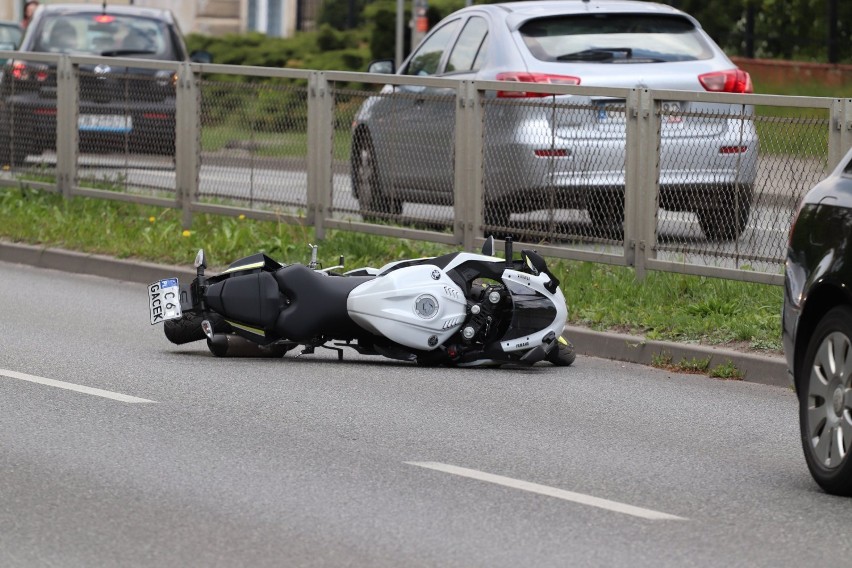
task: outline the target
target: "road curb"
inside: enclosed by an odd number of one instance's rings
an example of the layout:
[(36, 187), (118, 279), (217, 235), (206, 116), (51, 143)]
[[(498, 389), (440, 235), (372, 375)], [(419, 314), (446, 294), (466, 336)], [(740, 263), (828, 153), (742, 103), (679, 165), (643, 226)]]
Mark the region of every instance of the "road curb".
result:
[(709, 360), (709, 369), (731, 363), (744, 375), (741, 380), (774, 386), (787, 387), (791, 384), (787, 374), (786, 362), (782, 356), (769, 356), (746, 353), (729, 349), (694, 344), (649, 340), (643, 337), (607, 332), (602, 332), (574, 326), (566, 326), (566, 334), (573, 343), (578, 354), (647, 365), (652, 365), (661, 359), (670, 359), (674, 366), (683, 361)]
[[(566, 326), (566, 334), (574, 344), (578, 354), (647, 365), (651, 365), (661, 358), (671, 358), (672, 363), (676, 364), (682, 361), (703, 360), (709, 358), (709, 368), (730, 363), (743, 373), (745, 381), (784, 387), (789, 385), (784, 357), (755, 355), (727, 349), (692, 344), (649, 340), (639, 336), (597, 331), (575, 326)], [(147, 284), (166, 276), (175, 276), (185, 279), (195, 278), (195, 271), (184, 267), (157, 264), (136, 260), (127, 260), (101, 255), (72, 251), (51, 247), (4, 242), (0, 241), (0, 261), (68, 272), (93, 275), (143, 284)]]

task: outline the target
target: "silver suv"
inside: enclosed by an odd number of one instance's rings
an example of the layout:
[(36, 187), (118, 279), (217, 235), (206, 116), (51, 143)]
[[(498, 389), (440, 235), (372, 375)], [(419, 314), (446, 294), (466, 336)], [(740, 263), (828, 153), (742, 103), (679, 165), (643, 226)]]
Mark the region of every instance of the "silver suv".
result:
[[(439, 22), (401, 66), (397, 75), (611, 87), (747, 93), (753, 92), (750, 75), (736, 67), (691, 16), (665, 5), (626, 0), (555, 0), (479, 5), (461, 9)], [(593, 224), (608, 230), (621, 229), (624, 215), (625, 116), (623, 99), (569, 95), (543, 98), (539, 93), (487, 92), (484, 143), (485, 222), (490, 227), (507, 227), (510, 214), (547, 208), (586, 209)], [(417, 86), (388, 87), (363, 103), (353, 124), (352, 186), (364, 217), (374, 218), (401, 213), (403, 202), (450, 204), (453, 193), (454, 90)], [(664, 104), (661, 128), (660, 205), (664, 209), (695, 212), (707, 239), (735, 239), (742, 233), (749, 215), (756, 172), (758, 141), (749, 106), (679, 101)], [(371, 63), (370, 71), (393, 70), (389, 61)]]

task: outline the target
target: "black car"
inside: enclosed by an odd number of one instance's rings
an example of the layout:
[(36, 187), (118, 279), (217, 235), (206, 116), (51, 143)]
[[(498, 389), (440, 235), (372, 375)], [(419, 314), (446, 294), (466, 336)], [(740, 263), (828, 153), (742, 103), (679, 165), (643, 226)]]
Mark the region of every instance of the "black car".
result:
[[(178, 25), (169, 11), (131, 6), (109, 6), (98, 4), (53, 4), (40, 6), (28, 28), (19, 48), (22, 52), (60, 53), (103, 57), (102, 64), (80, 66), (78, 109), (80, 150), (174, 154), (176, 77), (172, 71), (112, 65), (110, 58), (118, 57), (168, 61), (209, 61), (209, 54), (200, 53), (189, 56)], [(22, 165), (28, 156), (56, 146), (57, 83), (55, 66), (28, 60), (22, 53), (20, 58), (6, 62), (0, 81), (0, 134), (0, 160)]]
[(852, 151), (827, 178), (814, 187), (804, 198), (791, 232), (786, 262), (783, 316), (783, 344), (790, 376), (799, 398), (801, 439), (807, 464), (815, 480), (827, 492), (840, 495), (852, 495), (852, 345)]

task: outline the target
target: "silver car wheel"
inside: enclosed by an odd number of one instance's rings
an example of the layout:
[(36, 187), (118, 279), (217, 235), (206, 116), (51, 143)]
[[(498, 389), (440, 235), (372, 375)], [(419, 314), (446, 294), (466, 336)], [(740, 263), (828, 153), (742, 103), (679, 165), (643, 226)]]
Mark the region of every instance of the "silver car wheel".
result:
[(362, 203), (369, 204), (374, 198), (375, 187), (374, 168), (374, 159), (372, 149), (367, 146), (362, 146), (359, 151), (359, 158), (357, 163), (359, 184), (359, 198)]
[(843, 332), (835, 331), (824, 338), (818, 349), (811, 369), (806, 401), (807, 405), (806, 431), (816, 460), (825, 469), (834, 469), (841, 465), (848, 454), (852, 445), (852, 387), (852, 342)]

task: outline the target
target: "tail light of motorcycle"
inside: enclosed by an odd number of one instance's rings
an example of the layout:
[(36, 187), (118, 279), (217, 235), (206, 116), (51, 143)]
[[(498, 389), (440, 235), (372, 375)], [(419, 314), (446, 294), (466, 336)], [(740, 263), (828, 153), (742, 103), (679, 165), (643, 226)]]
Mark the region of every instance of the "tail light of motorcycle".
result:
[[(579, 85), (581, 81), (580, 77), (540, 73), (518, 72), (501, 72), (496, 75), (496, 80), (503, 81), (540, 84), (567, 85)], [(538, 98), (552, 96), (546, 93), (541, 93), (521, 91), (497, 91), (497, 98)]]
[(738, 69), (732, 69), (716, 72), (706, 73), (698, 76), (698, 80), (707, 91), (714, 92), (743, 93), (753, 93), (753, 86), (751, 78), (748, 72)]

